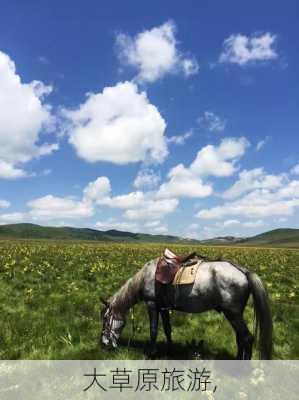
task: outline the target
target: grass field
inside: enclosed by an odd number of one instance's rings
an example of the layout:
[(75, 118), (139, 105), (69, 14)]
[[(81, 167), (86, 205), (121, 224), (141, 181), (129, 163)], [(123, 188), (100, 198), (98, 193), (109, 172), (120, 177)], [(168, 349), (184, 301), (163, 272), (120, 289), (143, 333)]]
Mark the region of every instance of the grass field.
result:
[[(134, 307), (134, 335), (132, 327), (132, 320), (128, 319), (119, 348), (114, 352), (102, 349), (98, 343), (100, 329), (99, 322), (100, 296), (109, 296), (115, 291), (147, 261), (158, 256), (166, 245), (104, 244), (85, 242), (19, 241), (1, 241), (0, 246), (0, 359), (133, 359), (146, 357), (144, 352), (149, 336), (148, 319), (144, 304), (139, 304)], [(273, 249), (230, 247), (197, 247), (172, 245), (171, 249), (179, 253), (186, 253), (195, 250), (204, 255), (215, 258), (221, 255), (258, 273), (261, 277), (270, 294), (274, 325), (274, 359), (299, 359), (299, 312), (298, 290), (299, 250), (291, 249)], [(172, 312), (172, 320), (175, 351), (172, 357), (176, 359), (213, 359), (230, 359), (234, 357), (236, 349), (234, 336), (231, 328), (222, 315), (212, 312), (195, 315)], [(164, 337), (160, 328), (159, 339), (159, 357), (166, 358)], [(246, 317), (252, 330), (252, 310), (250, 301), (246, 311)]]

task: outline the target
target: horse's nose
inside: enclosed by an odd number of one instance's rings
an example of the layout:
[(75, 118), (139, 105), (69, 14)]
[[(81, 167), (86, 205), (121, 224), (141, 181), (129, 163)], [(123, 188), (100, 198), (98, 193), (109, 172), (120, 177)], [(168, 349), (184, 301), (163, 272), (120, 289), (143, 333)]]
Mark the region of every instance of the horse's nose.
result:
[(109, 345), (109, 339), (104, 336), (102, 336), (102, 340), (101, 341), (103, 346), (108, 347)]

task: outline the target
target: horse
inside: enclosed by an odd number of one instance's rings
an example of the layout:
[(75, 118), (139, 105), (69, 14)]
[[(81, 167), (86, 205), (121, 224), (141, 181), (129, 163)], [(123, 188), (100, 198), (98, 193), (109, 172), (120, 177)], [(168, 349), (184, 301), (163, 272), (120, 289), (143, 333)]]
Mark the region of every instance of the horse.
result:
[[(237, 359), (251, 359), (254, 341), (259, 351), (259, 358), (264, 359), (271, 359), (272, 347), (272, 317), (267, 293), (259, 276), (245, 268), (226, 260), (209, 260), (196, 254), (193, 259), (202, 261), (195, 277), (194, 283), (171, 288), (175, 300), (171, 308), (175, 310), (190, 313), (200, 313), (210, 310), (215, 310), (223, 314), (231, 325), (236, 335), (237, 351)], [(102, 326), (101, 341), (103, 346), (116, 348), (129, 311), (137, 302), (144, 301), (147, 307), (150, 324), (150, 346), (152, 354), (156, 352), (156, 344), (159, 315), (161, 316), (163, 327), (167, 342), (168, 349), (172, 349), (171, 325), (169, 308), (160, 307), (157, 298), (155, 275), (158, 258), (149, 261), (114, 294), (107, 300), (101, 298), (104, 308), (100, 315), (100, 322)], [(254, 312), (254, 334), (250, 332), (244, 319), (243, 313), (251, 293), (253, 298)]]

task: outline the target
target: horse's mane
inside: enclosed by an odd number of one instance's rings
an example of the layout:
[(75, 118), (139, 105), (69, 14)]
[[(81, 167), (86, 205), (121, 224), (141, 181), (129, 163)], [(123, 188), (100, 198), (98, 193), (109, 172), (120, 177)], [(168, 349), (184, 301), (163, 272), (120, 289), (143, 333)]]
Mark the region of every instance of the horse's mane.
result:
[(134, 276), (128, 279), (125, 283), (108, 301), (113, 310), (115, 314), (123, 315), (126, 314), (129, 309), (139, 300), (142, 286), (144, 281), (144, 270), (142, 267)]

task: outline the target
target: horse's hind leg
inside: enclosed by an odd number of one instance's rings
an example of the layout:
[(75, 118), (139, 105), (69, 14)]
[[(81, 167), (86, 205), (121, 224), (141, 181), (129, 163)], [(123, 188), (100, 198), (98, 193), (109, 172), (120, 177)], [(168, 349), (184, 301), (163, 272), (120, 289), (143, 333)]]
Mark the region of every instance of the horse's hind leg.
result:
[(156, 342), (158, 331), (158, 330), (159, 313), (155, 303), (150, 301), (148, 302), (147, 303), (147, 307), (149, 316), (150, 324), (150, 354), (153, 355), (157, 352), (156, 346)]
[(251, 359), (252, 355), (252, 349), (254, 338), (250, 332), (243, 318), (242, 314), (236, 314), (229, 312), (224, 312), (226, 317), (232, 326), (235, 332), (236, 336), (236, 340), (238, 348), (237, 359)]
[(161, 309), (163, 310), (160, 310), (164, 332), (167, 340), (167, 349), (169, 353), (172, 349), (172, 343), (171, 332), (172, 334), (170, 319), (169, 310), (165, 309)]

